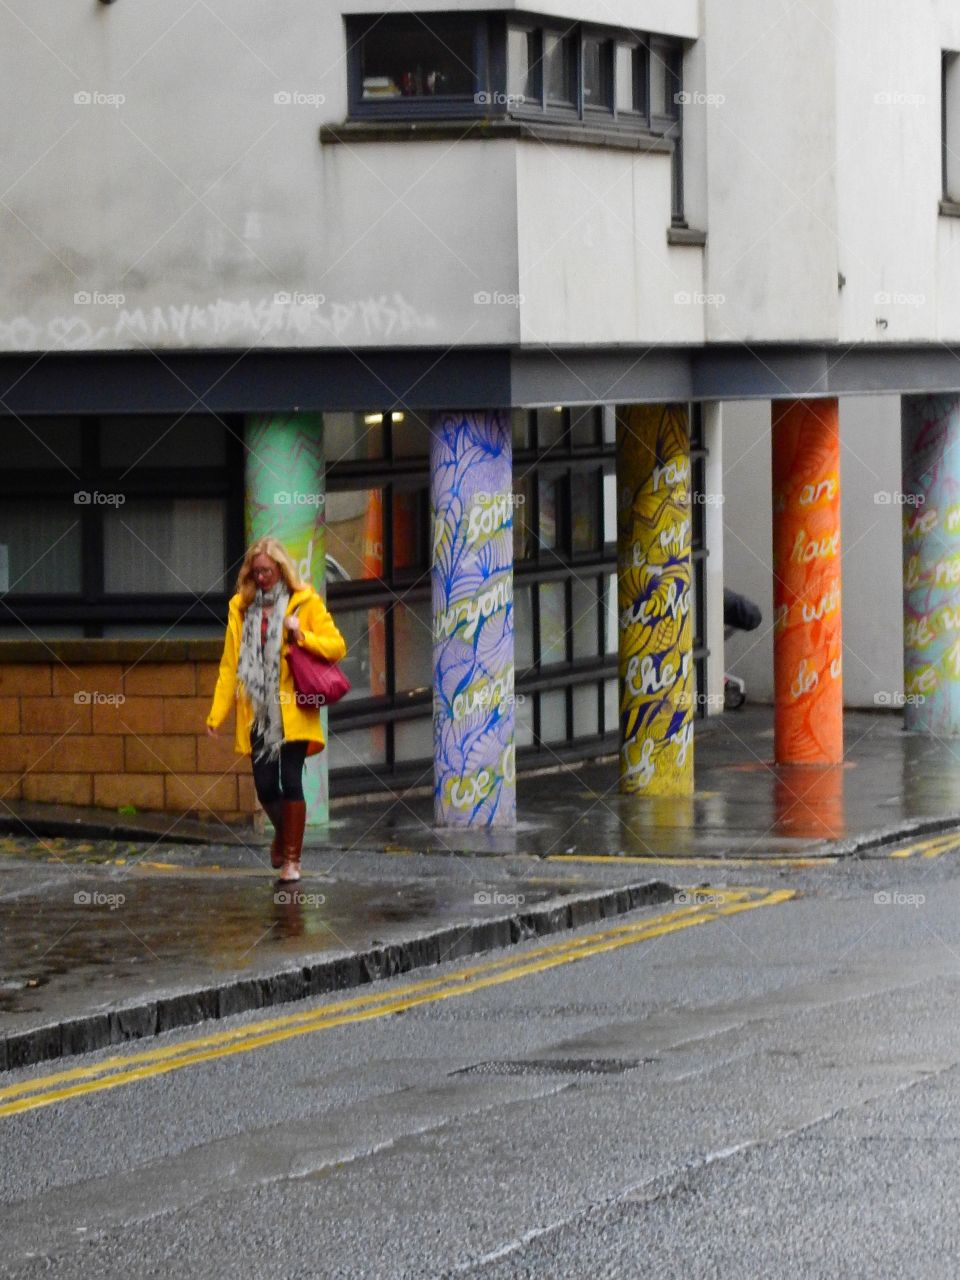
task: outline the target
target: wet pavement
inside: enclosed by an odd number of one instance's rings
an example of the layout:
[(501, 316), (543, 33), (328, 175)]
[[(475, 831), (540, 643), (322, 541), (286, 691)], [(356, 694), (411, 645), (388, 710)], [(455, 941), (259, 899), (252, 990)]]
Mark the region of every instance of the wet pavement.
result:
[(0, 1066), (37, 1061), (216, 1016), (344, 987), (617, 914), (642, 901), (662, 901), (679, 887), (761, 877), (768, 882), (903, 838), (960, 827), (960, 743), (905, 735), (895, 714), (847, 716), (847, 762), (837, 769), (773, 768), (770, 709), (748, 708), (702, 727), (697, 739), (697, 795), (688, 802), (618, 796), (615, 759), (519, 779), (519, 823), (515, 831), (442, 832), (431, 827), (431, 796), (408, 796), (336, 805), (328, 829), (312, 831), (304, 858), (304, 878), (296, 887), (276, 885), (263, 838), (242, 829), (228, 842), (169, 843), (147, 829), (137, 839), (84, 838), (70, 815), (69, 836), (0, 835)]

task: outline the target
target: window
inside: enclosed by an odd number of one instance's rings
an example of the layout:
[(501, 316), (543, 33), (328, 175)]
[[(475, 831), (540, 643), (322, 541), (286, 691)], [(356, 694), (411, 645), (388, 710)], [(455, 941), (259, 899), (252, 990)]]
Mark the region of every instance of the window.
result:
[(513, 13), (447, 11), (356, 16), (346, 18), (350, 116), (356, 119), (531, 118), (591, 124), (632, 131), (651, 129), (678, 139), (680, 44), (660, 37), (653, 41), (629, 31), (518, 16)]
[(941, 135), (942, 199), (952, 204), (960, 204), (960, 53), (944, 51), (941, 58)]
[(46, 635), (120, 636), (179, 636), (220, 635), (234, 565), (243, 552), (243, 421), (211, 416), (118, 416), (0, 420), (8, 450), (8, 467), (0, 476), (0, 586), (3, 608), (0, 624), (4, 635), (27, 635), (41, 628)]
[(420, 14), (406, 12), (347, 19), (351, 114), (384, 116), (482, 114), (486, 94), (490, 23), (486, 14), (429, 12)]
[(671, 217), (674, 225), (685, 225), (684, 215), (682, 161), (682, 51), (676, 43), (657, 40), (650, 43), (649, 74), (649, 96), (651, 129), (673, 140), (672, 166), (672, 202)]

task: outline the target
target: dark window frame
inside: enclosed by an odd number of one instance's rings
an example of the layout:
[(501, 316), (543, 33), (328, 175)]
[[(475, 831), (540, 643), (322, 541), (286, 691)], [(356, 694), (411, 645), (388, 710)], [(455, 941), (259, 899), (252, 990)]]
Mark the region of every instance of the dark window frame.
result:
[[(442, 11), (443, 17), (474, 23), (474, 99), (468, 96), (400, 97), (378, 100), (362, 99), (364, 34), (392, 20), (406, 24), (412, 18), (428, 22), (438, 14), (419, 13), (345, 15), (348, 76), (348, 121), (393, 121), (496, 118), (566, 123), (627, 133), (650, 133), (680, 141), (679, 114), (650, 113), (650, 61), (654, 51), (682, 67), (683, 45), (680, 39), (648, 35), (631, 29), (590, 23), (572, 22), (509, 11)], [(539, 48), (538, 97), (519, 101), (509, 81), (508, 45), (511, 30), (537, 35)], [(571, 51), (571, 86), (568, 100), (548, 100), (543, 64), (546, 34), (569, 40)], [(599, 106), (584, 101), (584, 43), (595, 40), (606, 43), (608, 101)], [(633, 108), (617, 110), (617, 47), (626, 44), (633, 50)]]
[[(76, 491), (122, 492), (129, 498), (212, 497), (223, 501), (226, 588), (218, 592), (107, 593), (104, 583), (104, 517), (111, 508), (92, 504), (76, 505), (81, 541), (80, 590), (72, 592), (39, 594), (11, 591), (0, 596), (0, 627), (24, 625), (26, 639), (32, 627), (80, 625), (85, 638), (101, 638), (105, 627), (115, 625), (222, 626), (235, 575), (244, 551), (243, 528), (244, 460), (243, 415), (216, 415), (225, 428), (226, 465), (174, 467), (106, 466), (100, 455), (100, 425), (111, 415), (80, 415), (81, 461), (75, 469), (57, 466), (0, 470), (0, 503), (34, 498), (73, 501)], [(162, 425), (182, 415), (144, 415), (136, 416)], [(22, 420), (42, 434), (43, 417)]]

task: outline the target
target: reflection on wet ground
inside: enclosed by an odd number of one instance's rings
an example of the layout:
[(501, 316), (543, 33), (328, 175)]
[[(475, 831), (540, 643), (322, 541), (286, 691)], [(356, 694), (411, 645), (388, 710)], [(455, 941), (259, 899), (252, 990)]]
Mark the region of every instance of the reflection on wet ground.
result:
[[(165, 845), (145, 836), (144, 842), (0, 837), (0, 1011), (5, 1031), (173, 988), (214, 985), (227, 973), (252, 974), (326, 953), (356, 952), (485, 916), (502, 916), (547, 900), (612, 883), (585, 865), (542, 864), (538, 859), (553, 855), (637, 855), (717, 859), (717, 870), (696, 873), (716, 884), (725, 857), (766, 860), (777, 855), (824, 854), (835, 841), (924, 818), (960, 817), (960, 742), (904, 735), (897, 715), (849, 714), (845, 722), (848, 757), (843, 767), (821, 769), (772, 765), (772, 712), (766, 708), (748, 708), (710, 724), (696, 739), (697, 795), (685, 801), (618, 796), (616, 759), (519, 780), (519, 823), (515, 831), (443, 832), (432, 827), (432, 797), (336, 806), (328, 829), (314, 832), (299, 885), (277, 886), (262, 839), (251, 834), (246, 845)], [(494, 863), (479, 856), (383, 859), (376, 850), (510, 856)], [(624, 865), (623, 882), (647, 877)]]

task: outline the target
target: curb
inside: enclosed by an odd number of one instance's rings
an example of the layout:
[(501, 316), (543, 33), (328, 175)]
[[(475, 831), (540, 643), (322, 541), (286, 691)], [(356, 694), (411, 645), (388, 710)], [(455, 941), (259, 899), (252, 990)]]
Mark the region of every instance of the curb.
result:
[(955, 830), (960, 834), (960, 813), (939, 817), (914, 819), (886, 828), (880, 828), (841, 840), (825, 844), (816, 855), (822, 857), (828, 856), (847, 857), (881, 847), (914, 836), (933, 835)]
[(0, 1071), (14, 1070), (72, 1055), (87, 1053), (192, 1025), (333, 992), (359, 987), (390, 977), (609, 919), (642, 907), (671, 901), (677, 889), (663, 881), (652, 881), (591, 894), (581, 894), (525, 912), (486, 920), (475, 920), (365, 951), (324, 957), (314, 962), (307, 956), (295, 967), (286, 966), (248, 977), (230, 979), (218, 986), (174, 991), (139, 1003), (42, 1026), (0, 1039)]

